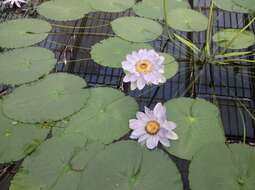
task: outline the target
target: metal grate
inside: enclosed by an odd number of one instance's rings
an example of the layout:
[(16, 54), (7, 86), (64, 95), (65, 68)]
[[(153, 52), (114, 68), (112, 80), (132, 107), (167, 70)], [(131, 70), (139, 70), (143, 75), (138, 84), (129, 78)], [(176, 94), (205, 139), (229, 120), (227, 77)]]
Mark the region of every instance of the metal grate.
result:
[[(201, 68), (195, 67), (191, 64), (192, 57), (186, 47), (177, 42), (173, 43), (168, 41), (162, 37), (151, 43), (156, 50), (170, 53), (176, 58), (180, 65), (180, 69), (176, 76), (163, 85), (159, 86), (153, 86), (140, 91), (129, 91), (126, 85), (122, 86), (122, 82), (123, 73), (122, 69), (116, 69), (104, 67), (97, 64), (91, 60), (84, 61), (83, 59), (91, 58), (87, 49), (101, 40), (109, 37), (108, 34), (113, 34), (109, 24), (111, 20), (127, 15), (134, 15), (131, 9), (123, 13), (116, 13), (112, 14), (106, 13), (91, 13), (82, 19), (77, 21), (61, 23), (49, 21), (54, 24), (64, 24), (71, 27), (66, 29), (54, 26), (52, 32), (68, 32), (68, 35), (51, 35), (45, 40), (38, 45), (50, 49), (55, 52), (58, 62), (54, 71), (61, 72), (69, 72), (81, 76), (87, 81), (90, 86), (95, 86), (106, 85), (115, 88), (121, 88), (126, 93), (135, 98), (139, 104), (141, 111), (146, 106), (152, 107), (159, 101), (164, 102), (173, 98), (183, 96), (203, 98), (216, 103), (219, 107), (221, 112), (226, 137), (231, 141), (238, 141), (242, 140), (244, 130), (243, 117), (245, 122), (247, 141), (255, 143), (255, 133), (254, 122), (246, 110), (240, 104), (245, 105), (251, 113), (255, 114), (254, 86), (255, 82), (251, 74), (255, 73), (253, 69), (247, 68), (220, 67), (215, 65), (205, 65)], [(213, 32), (215, 32), (223, 28), (242, 28), (250, 18), (245, 14), (232, 13), (215, 9), (214, 14), (215, 18)], [(203, 47), (205, 43), (205, 32), (194, 33), (192, 36), (190, 33), (178, 32), (181, 35), (193, 40), (198, 47)], [(207, 15), (209, 14), (209, 0), (195, 0), (192, 4), (194, 9), (198, 10)], [(188, 162), (178, 160), (177, 163), (182, 174), (183, 179), (185, 183), (185, 189), (189, 189), (187, 173), (188, 173)], [(5, 12), (0, 15), (0, 21), (4, 21), (17, 18), (14, 14)], [(0, 181), (1, 190), (8, 189), (8, 185), (10, 178), (10, 174)], [(74, 35), (74, 33), (96, 33), (97, 35), (88, 34), (84, 35)], [(212, 44), (212, 50), (219, 50), (215, 44)], [(79, 29), (80, 26), (93, 27), (95, 28)], [(0, 87), (0, 93), (7, 89), (5, 87)], [(199, 75), (199, 77), (193, 85), (194, 77)], [(255, 31), (254, 23), (250, 28), (251, 31)], [(248, 49), (254, 51), (254, 46)], [(98, 35), (103, 33), (106, 35)], [(102, 27), (96, 27), (103, 25)]]

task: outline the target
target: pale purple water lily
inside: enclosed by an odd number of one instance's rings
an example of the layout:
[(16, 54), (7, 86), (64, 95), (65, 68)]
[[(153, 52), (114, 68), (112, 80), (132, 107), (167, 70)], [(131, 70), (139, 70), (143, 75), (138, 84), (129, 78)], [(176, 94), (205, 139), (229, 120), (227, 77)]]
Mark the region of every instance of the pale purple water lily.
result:
[(10, 4), (11, 9), (12, 8), (14, 4), (18, 7), (20, 8), (21, 7), (21, 3), (27, 3), (27, 1), (25, 0), (6, 0), (2, 3), (5, 4)]
[(165, 58), (157, 53), (153, 50), (140, 49), (138, 52), (135, 51), (130, 54), (126, 56), (126, 60), (122, 62), (122, 67), (124, 70), (126, 74), (123, 80), (125, 82), (131, 82), (131, 91), (137, 88), (140, 90), (142, 89), (148, 84), (160, 85), (158, 84), (163, 83), (167, 80), (166, 79), (163, 74), (164, 74), (164, 62)]
[(170, 145), (170, 140), (176, 140), (178, 139), (178, 135), (173, 131), (176, 127), (176, 123), (167, 120), (166, 115), (166, 109), (161, 103), (157, 103), (153, 110), (148, 109), (150, 108), (145, 107), (145, 113), (143, 112), (137, 112), (136, 117), (138, 118), (129, 120), (129, 127), (133, 130), (130, 136), (131, 139), (138, 139), (138, 142), (146, 145), (148, 149), (153, 149), (157, 147), (158, 143), (160, 143), (164, 146), (169, 147)]

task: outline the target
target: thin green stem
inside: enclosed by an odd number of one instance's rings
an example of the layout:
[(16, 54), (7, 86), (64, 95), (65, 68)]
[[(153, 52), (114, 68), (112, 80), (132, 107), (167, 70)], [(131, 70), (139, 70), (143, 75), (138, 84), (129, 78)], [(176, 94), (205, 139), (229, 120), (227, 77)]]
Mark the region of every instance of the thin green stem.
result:
[(224, 48), (220, 53), (220, 55), (226, 54), (225, 53), (235, 40), (238, 36), (242, 33), (255, 21), (255, 17), (253, 17), (253, 19), (243, 28), (237, 33), (234, 35), (232, 39), (228, 42)]
[(216, 59), (225, 58), (239, 56), (237, 57), (242, 56), (249, 56), (253, 55), (253, 52), (251, 51), (247, 51), (245, 52), (234, 52), (226, 53), (222, 55), (215, 55), (215, 57)]
[[(166, 32), (167, 30), (168, 39), (169, 39), (177, 45), (179, 44), (175, 43), (175, 38), (187, 47), (191, 49), (195, 54), (196, 56), (199, 51), (200, 53), (200, 49), (196, 47), (196, 45), (190, 41), (186, 39), (175, 33), (171, 33), (168, 28), (169, 23), (168, 22), (167, 7), (168, 7), (167, 2), (167, 0), (163, 0), (163, 5), (164, 17), (165, 23), (164, 21), (165, 27)], [(165, 37), (164, 34), (163, 37)], [(179, 47), (181, 47), (180, 45)]]
[(238, 109), (242, 122), (243, 126), (243, 144), (247, 143), (246, 142), (246, 132), (247, 134), (246, 130), (246, 126), (244, 117), (243, 113), (241, 109)]
[(211, 56), (211, 52), (210, 48), (211, 44), (212, 31), (213, 21), (214, 2), (215, 1), (211, 0), (210, 11), (208, 22), (208, 26), (206, 36), (206, 44), (205, 51), (207, 56), (209, 57)]
[(96, 28), (105, 27), (111, 25), (109, 23), (100, 25), (92, 26), (79, 27), (75, 26), (66, 25), (54, 24), (53, 23), (50, 25), (57, 27), (63, 28), (74, 29), (74, 28), (79, 29), (85, 29)]
[(223, 61), (226, 62), (242, 62), (255, 63), (255, 60), (243, 59), (227, 59)]
[(70, 60), (59, 61), (57, 64), (61, 64), (64, 63), (64, 64), (77, 62), (84, 61), (88, 61), (92, 59), (90, 58), (84, 58), (84, 59)]
[(27, 34), (34, 35), (41, 34), (56, 35), (90, 35), (94, 36), (92, 35), (97, 36), (108, 36), (113, 37), (116, 35), (106, 33), (102, 33), (86, 32), (76, 32), (78, 33), (72, 32), (45, 32), (41, 33), (27, 32)]
[(74, 33), (76, 32), (72, 33), (74, 32), (50, 32), (47, 34), (52, 35), (68, 35), (66, 34), (75, 35), (85, 35), (100, 36), (108, 36), (113, 37), (116, 35), (104, 33), (99, 33), (85, 32), (80, 32)]
[(164, 15), (165, 25), (165, 29), (167, 32), (169, 39), (173, 40), (173, 36), (168, 29), (168, 24), (169, 26), (168, 22), (167, 7), (168, 7), (167, 4), (167, 0), (163, 0), (163, 7)]
[(191, 49), (194, 53), (198, 54), (198, 53), (202, 51), (193, 43), (189, 40), (180, 36), (180, 35), (174, 33), (174, 35), (180, 42), (184, 44)]

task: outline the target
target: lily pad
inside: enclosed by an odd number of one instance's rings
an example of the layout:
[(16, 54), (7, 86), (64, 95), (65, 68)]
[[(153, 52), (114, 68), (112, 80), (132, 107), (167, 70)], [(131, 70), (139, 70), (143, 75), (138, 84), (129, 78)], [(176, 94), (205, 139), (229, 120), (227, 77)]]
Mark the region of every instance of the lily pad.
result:
[(92, 10), (89, 3), (89, 0), (55, 0), (53, 1), (49, 1), (41, 4), (37, 9), (38, 13), (49, 19), (60, 21), (66, 21), (79, 19), (83, 17), (84, 17), (84, 15), (90, 12), (92, 12)]
[(180, 138), (176, 141), (172, 141), (170, 147), (165, 149), (170, 153), (182, 159), (191, 160), (194, 155), (200, 148), (209, 143), (219, 142), (224, 144), (225, 139), (221, 121), (220, 114), (218, 108), (214, 105), (204, 100), (200, 99), (180, 98), (168, 101), (165, 105), (167, 110), (167, 116), (168, 120), (174, 121), (177, 125), (176, 132)]
[(21, 19), (18, 19), (5, 22), (1, 23), (0, 26), (0, 47), (7, 48), (16, 48), (28, 46), (35, 44), (43, 40), (48, 36), (48, 32), (52, 31), (51, 30), (51, 26), (48, 22), (38, 19), (25, 18)]
[(128, 124), (130, 119), (134, 118), (136, 113), (138, 110), (138, 106), (136, 102), (132, 97), (126, 96), (122, 93), (120, 91), (109, 88), (96, 88), (91, 90), (91, 95), (86, 106), (78, 113), (73, 116), (67, 126), (67, 128), (65, 131), (67, 134), (72, 133), (77, 133), (82, 134), (86, 137), (95, 141), (98, 141), (105, 144), (111, 143), (114, 140), (116, 140), (125, 135), (129, 130)]
[(234, 0), (214, 0), (215, 5), (219, 8), (224, 10), (232, 12), (246, 13), (250, 12), (248, 10), (240, 6), (238, 6), (235, 2), (234, 4)]
[(46, 137), (49, 131), (48, 129), (44, 129), (39, 126), (32, 125), (19, 123), (9, 119), (4, 116), (2, 112), (2, 101), (0, 101), (0, 163), (7, 163), (20, 160), (29, 154), (37, 148)]
[(183, 189), (180, 174), (172, 160), (164, 153), (160, 150), (150, 151), (142, 148), (137, 142), (125, 141), (111, 145), (96, 156), (94, 160), (89, 163), (81, 179), (81, 182), (78, 190), (82, 190), (86, 189), (93, 190), (97, 190), (101, 189), (108, 190), (118, 189), (123, 190), (145, 190), (143, 189), (152, 190), (156, 190)]
[(56, 123), (54, 127), (53, 126), (51, 133), (52, 131), (52, 135), (53, 137), (58, 136), (64, 135), (64, 133), (69, 121), (68, 119), (64, 119)]
[(247, 48), (250, 46), (255, 44), (255, 36), (252, 32), (248, 31), (243, 31), (241, 34), (240, 31), (242, 30), (238, 29), (227, 29), (220, 31), (213, 35), (213, 41), (217, 43), (219, 46), (224, 48), (230, 43), (233, 38), (235, 38), (229, 46), (229, 49), (238, 49)]
[[(141, 2), (136, 4), (133, 8), (136, 14), (140, 16), (154, 19), (158, 19), (163, 20), (164, 16), (163, 1), (161, 0), (144, 0)], [(168, 0), (167, 3), (167, 11), (173, 11), (174, 9), (181, 8), (190, 8), (190, 5), (187, 0)]]
[[(202, 149), (199, 153), (195, 155), (191, 163), (190, 168), (190, 182), (192, 190), (216, 190), (253, 190), (255, 183), (255, 152), (254, 148), (247, 145), (238, 144), (234, 144), (227, 146), (223, 144), (211, 144)], [(200, 175), (205, 172), (206, 170), (206, 175)]]
[(94, 9), (98, 11), (109, 12), (120, 12), (125, 11), (125, 10), (130, 8), (135, 4), (135, 0), (90, 0), (90, 4), (92, 7)]
[(81, 78), (74, 75), (62, 73), (57, 73), (55, 74), (50, 74), (45, 78), (34, 83), (27, 85), (22, 86), (14, 90), (14, 92), (4, 98), (3, 105), (3, 111), (8, 117), (21, 122), (28, 123), (36, 123), (56, 121), (60, 120), (80, 110), (87, 102), (90, 92), (88, 89), (82, 89), (86, 86), (86, 82)]
[(165, 65), (164, 72), (165, 70), (164, 75), (167, 79), (174, 77), (178, 71), (179, 67), (179, 66), (174, 57), (166, 53), (161, 53), (161, 55), (165, 57), (165, 61), (164, 62)]
[(50, 190), (72, 190), (77, 189), (80, 179), (82, 172), (90, 161), (103, 147), (102, 145), (96, 145), (88, 143), (87, 139), (78, 134), (75, 134), (52, 138), (44, 142), (32, 155), (25, 159), (21, 167), (21, 168), (15, 176), (11, 183), (10, 190)]
[(112, 28), (115, 33), (120, 37), (126, 40), (133, 42), (147, 42), (152, 41), (159, 37), (161, 34), (163, 30), (161, 25), (155, 21), (144, 18), (136, 17), (121, 17), (111, 22)]
[(249, 10), (251, 12), (255, 12), (255, 4), (254, 0), (231, 0), (237, 5)]
[(189, 9), (188, 9), (179, 8), (172, 11), (168, 12), (167, 22), (169, 26), (177, 30), (189, 32), (196, 32), (203, 31), (207, 29), (208, 22), (208, 18), (200, 12)]
[(98, 63), (99, 64), (110, 67), (115, 67), (117, 68), (122, 67), (121, 62), (125, 60), (127, 55), (131, 53), (140, 49), (152, 49), (152, 48), (149, 44), (141, 43), (132, 43), (121, 39), (117, 37), (113, 37), (115, 38), (110, 38), (102, 41), (98, 43), (92, 47), (91, 55), (94, 61)]
[(27, 47), (29, 48), (24, 48), (6, 52), (0, 55), (0, 83), (5, 84), (12, 85), (16, 85), (25, 83), (30, 82), (36, 80), (43, 75), (49, 73), (53, 69), (56, 62), (55, 58), (54, 53), (49, 50), (44, 48), (34, 47)]

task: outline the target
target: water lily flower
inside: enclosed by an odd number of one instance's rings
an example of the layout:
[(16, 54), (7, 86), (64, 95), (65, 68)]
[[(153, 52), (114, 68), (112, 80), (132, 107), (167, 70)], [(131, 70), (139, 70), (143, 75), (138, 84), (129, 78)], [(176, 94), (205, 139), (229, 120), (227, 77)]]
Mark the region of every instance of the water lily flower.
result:
[(157, 53), (153, 50), (140, 49), (138, 52), (135, 51), (130, 54), (126, 56), (126, 60), (122, 62), (122, 67), (124, 70), (126, 74), (123, 80), (125, 82), (131, 82), (131, 90), (133, 90), (137, 88), (140, 90), (144, 88), (146, 84), (153, 84), (157, 85), (166, 81), (166, 79), (163, 74), (164, 74), (164, 60), (165, 58)]
[(169, 148), (170, 144), (169, 140), (176, 140), (178, 139), (178, 135), (173, 131), (176, 127), (176, 123), (175, 123), (171, 121), (167, 121), (166, 114), (166, 109), (161, 103), (157, 103), (153, 110), (148, 109), (150, 108), (145, 107), (145, 113), (141, 112), (137, 112), (136, 117), (138, 118), (136, 119), (131, 119), (129, 122), (129, 127), (133, 130), (130, 136), (131, 139), (138, 139), (138, 142), (146, 145), (148, 149), (153, 149), (160, 143), (165, 146)]
[(26, 0), (6, 0), (2, 3), (5, 4), (10, 4), (11, 9), (12, 8), (14, 4), (18, 7), (20, 8), (21, 7), (21, 3), (27, 3)]

